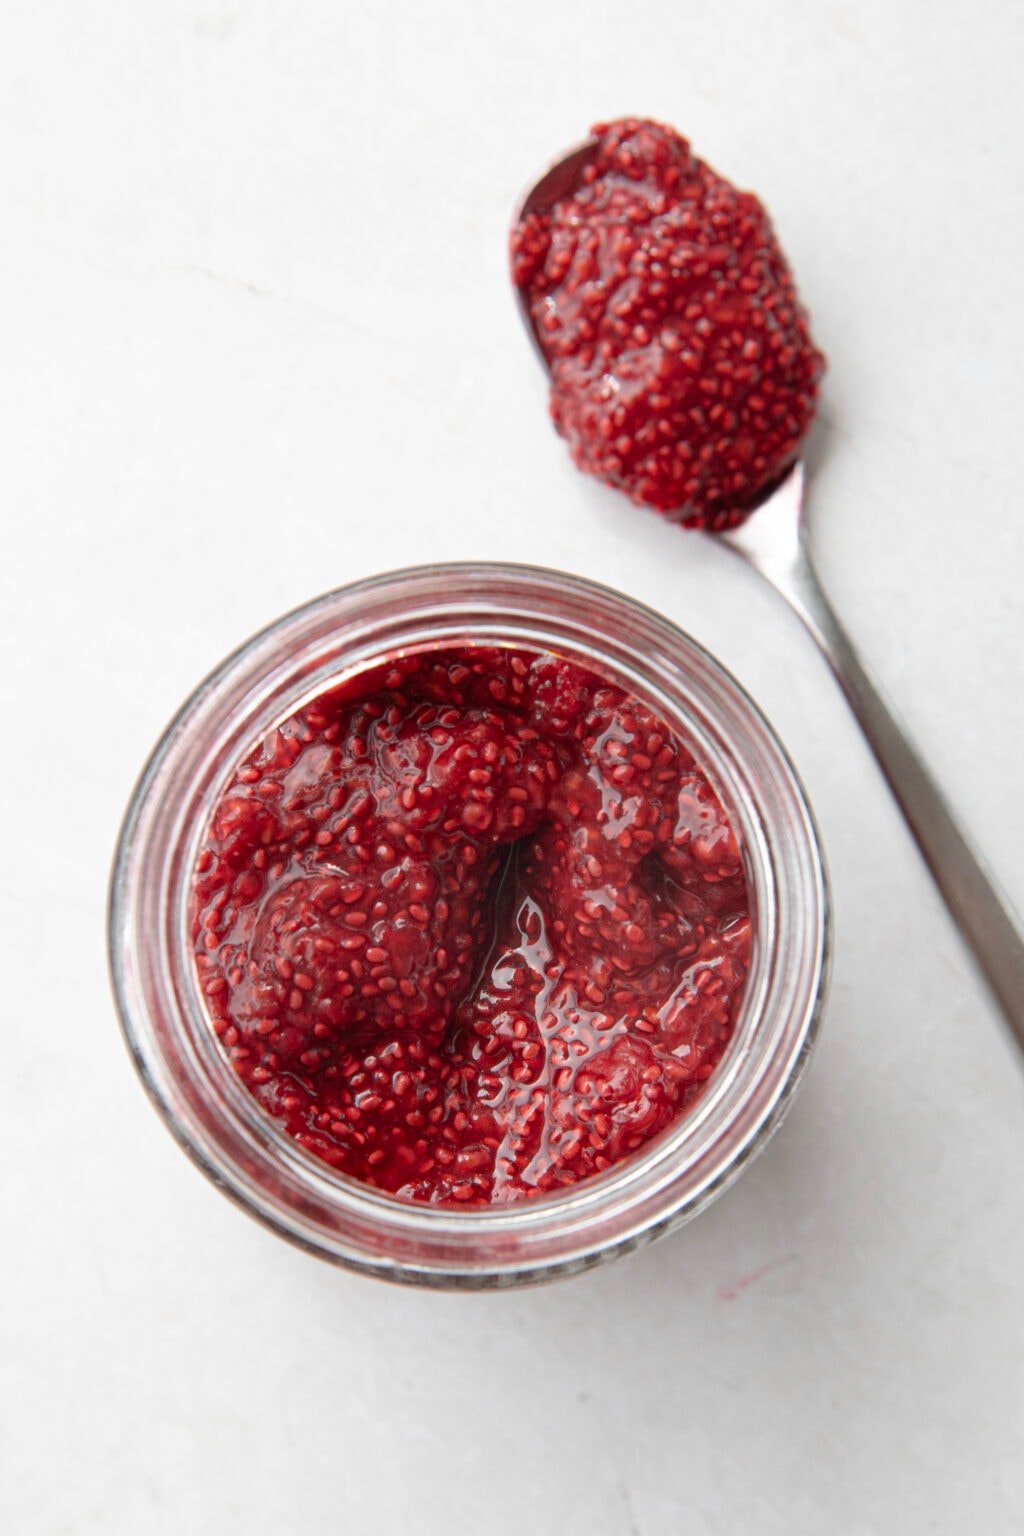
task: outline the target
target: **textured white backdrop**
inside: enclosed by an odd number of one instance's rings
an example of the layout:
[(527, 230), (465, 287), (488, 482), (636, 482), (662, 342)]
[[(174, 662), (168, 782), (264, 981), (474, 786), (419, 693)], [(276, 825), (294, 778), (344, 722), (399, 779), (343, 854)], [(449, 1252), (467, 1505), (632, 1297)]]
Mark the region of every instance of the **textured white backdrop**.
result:
[[(1017, 1532), (1024, 1517), (1024, 1079), (827, 674), (793, 619), (724, 552), (577, 478), (544, 418), (543, 388), (507, 292), (504, 241), (509, 205), (533, 170), (598, 117), (642, 111), (677, 123), (715, 167), (768, 200), (831, 363), (814, 506), (822, 569), (841, 609), (1019, 904), (1024, 902), (1021, 462), (1024, 13), (1004, 3), (733, 3), (393, 4), (10, 0), (0, 14), (0, 450), (3, 775), (0, 1380), (0, 1526), (12, 1536), (305, 1536), (316, 1531), (673, 1536)], [(690, 1229), (623, 1264), (555, 1288), (504, 1297), (422, 1295), (339, 1274), (288, 1248), (228, 1205), (177, 1152), (134, 1081), (107, 996), (102, 925), (108, 858), (132, 779), (166, 718), (199, 675), (257, 626), (322, 589), (402, 562), (471, 557), (537, 559), (614, 583), (688, 626), (749, 684), (790, 746), (820, 814), (835, 880), (838, 939), (833, 1003), (818, 1058), (787, 1126), (748, 1177)]]

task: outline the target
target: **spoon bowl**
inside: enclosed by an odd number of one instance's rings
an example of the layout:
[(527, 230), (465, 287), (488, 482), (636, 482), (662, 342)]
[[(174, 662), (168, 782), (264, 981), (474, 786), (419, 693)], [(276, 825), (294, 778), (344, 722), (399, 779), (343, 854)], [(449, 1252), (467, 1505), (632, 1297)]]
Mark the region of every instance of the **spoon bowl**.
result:
[[(565, 196), (571, 194), (579, 184), (582, 172), (593, 158), (597, 148), (596, 140), (588, 139), (570, 149), (558, 160), (554, 162), (524, 194), (517, 205), (513, 219), (513, 228), (530, 215), (546, 213)], [(516, 285), (514, 291), (521, 317), (543, 367), (547, 370), (547, 361), (529, 304), (522, 290)]]

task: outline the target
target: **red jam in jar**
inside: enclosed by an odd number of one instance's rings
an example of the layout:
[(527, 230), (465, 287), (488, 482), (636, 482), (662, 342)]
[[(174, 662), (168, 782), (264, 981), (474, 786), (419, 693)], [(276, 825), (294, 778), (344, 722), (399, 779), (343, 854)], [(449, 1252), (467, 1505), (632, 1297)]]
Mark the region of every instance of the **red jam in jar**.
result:
[(210, 817), (193, 876), (192, 929), (199, 980), (216, 1036), (245, 1085), (298, 1142), (334, 1168), (387, 1192), (425, 1202), (504, 1203), (563, 1189), (632, 1155), (694, 1104), (730, 1040), (750, 960), (750, 898), (737, 838), (701, 768), (680, 739), (635, 698), (570, 661), (526, 650), (466, 647), (413, 653), (325, 692), (258, 744), (239, 766)]
[(813, 344), (793, 279), (765, 209), (753, 194), (736, 189), (693, 154), (688, 141), (669, 128), (643, 119), (626, 119), (592, 128), (593, 149), (569, 194), (529, 212), (511, 231), (512, 279), (522, 294), (550, 372), (552, 417), (580, 469), (685, 524), (719, 530), (742, 522), (792, 465), (813, 418), (824, 360)]

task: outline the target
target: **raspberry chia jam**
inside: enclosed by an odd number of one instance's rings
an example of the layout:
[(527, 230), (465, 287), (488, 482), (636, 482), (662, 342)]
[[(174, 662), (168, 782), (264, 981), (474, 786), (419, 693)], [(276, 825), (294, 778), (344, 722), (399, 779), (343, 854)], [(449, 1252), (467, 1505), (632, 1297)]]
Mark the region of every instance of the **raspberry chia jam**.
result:
[(742, 522), (791, 467), (813, 420), (824, 356), (814, 347), (792, 275), (765, 209), (753, 194), (738, 190), (693, 154), (687, 139), (656, 122), (632, 118), (596, 125), (573, 187), (550, 206), (531, 207), (511, 231), (511, 275), (525, 302), (551, 377), (550, 413), (580, 469), (688, 526), (720, 530)]
[(505, 1202), (567, 1187), (635, 1152), (693, 1105), (727, 1045), (749, 964), (750, 902), (737, 840), (705, 775), (679, 738), (641, 702), (577, 665), (547, 653), (467, 646), (405, 655), (316, 698), (246, 755), (215, 809), (196, 864), (192, 930), (199, 980), (216, 1033), (244, 1083), (299, 1142), (334, 1167), (394, 1194), (436, 1202)]
[(685, 1221), (731, 1181), (779, 1120), (809, 1052), (824, 989), (828, 935), (825, 878), (813, 824), (799, 785), (770, 728), (726, 672), (678, 629), (619, 595), (557, 573), (499, 565), (401, 571), (326, 596), (254, 637), (195, 692), (156, 749), (128, 810), (111, 891), (111, 964), (122, 1021), (143, 1080), (177, 1138), (220, 1186), (276, 1230), (327, 1258), (394, 1279), (446, 1285), (508, 1285), (570, 1273)]

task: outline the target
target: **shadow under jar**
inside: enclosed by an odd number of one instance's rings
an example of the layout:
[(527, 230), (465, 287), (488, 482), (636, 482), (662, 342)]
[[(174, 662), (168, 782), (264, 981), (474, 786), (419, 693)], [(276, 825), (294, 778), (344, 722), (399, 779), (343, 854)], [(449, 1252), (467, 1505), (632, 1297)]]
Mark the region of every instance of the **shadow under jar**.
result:
[[(829, 931), (827, 882), (817, 832), (800, 783), (773, 730), (738, 683), (692, 639), (657, 614), (613, 591), (556, 571), (496, 564), (453, 564), (392, 572), (328, 594), (277, 621), (234, 653), (198, 688), (166, 730), (135, 790), (123, 825), (112, 878), (109, 941), (114, 990), (127, 1041), (144, 1085), (181, 1146), (222, 1190), (277, 1232), (324, 1258), (391, 1280), (446, 1287), (507, 1287), (568, 1275), (631, 1250), (693, 1217), (740, 1173), (782, 1118), (813, 1046), (827, 986)], [(216, 1039), (199, 987), (191, 928), (192, 877), (211, 814), (237, 767), (261, 739), (325, 691), (411, 652), (477, 647), (552, 653), (577, 664), (638, 698), (683, 741), (716, 791), (742, 848), (753, 922), (750, 968), (730, 1042), (695, 1106), (633, 1155), (564, 1190), (513, 1203), (462, 1208), (396, 1198), (335, 1170), (293, 1139), (244, 1086)]]

